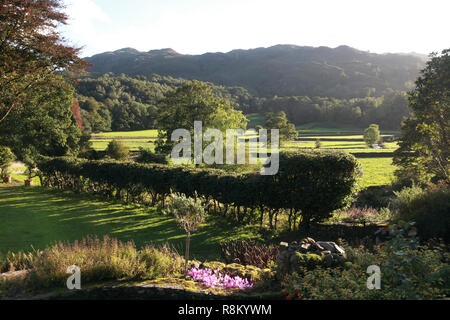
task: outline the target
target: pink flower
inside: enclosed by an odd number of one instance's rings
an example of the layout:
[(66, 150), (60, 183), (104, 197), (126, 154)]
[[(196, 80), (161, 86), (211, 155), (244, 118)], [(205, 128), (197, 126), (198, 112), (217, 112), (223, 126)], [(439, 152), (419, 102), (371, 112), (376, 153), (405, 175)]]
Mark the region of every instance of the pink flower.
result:
[(238, 276), (233, 278), (228, 275), (224, 275), (220, 274), (219, 270), (212, 271), (211, 269), (205, 269), (201, 270), (198, 266), (192, 269), (191, 269), (188, 275), (192, 277), (194, 281), (201, 282), (207, 286), (211, 287), (234, 288), (238, 288), (243, 290), (248, 289), (253, 287), (254, 285), (250, 283), (247, 279), (243, 279)]

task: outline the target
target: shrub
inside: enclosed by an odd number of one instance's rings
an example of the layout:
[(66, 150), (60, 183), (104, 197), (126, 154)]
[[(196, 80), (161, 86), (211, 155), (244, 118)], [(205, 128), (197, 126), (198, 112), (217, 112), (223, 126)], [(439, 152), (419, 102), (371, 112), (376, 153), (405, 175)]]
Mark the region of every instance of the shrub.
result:
[(173, 248), (166, 244), (159, 248), (148, 246), (141, 249), (140, 253), (142, 260), (147, 264), (147, 269), (145, 275), (145, 279), (153, 279), (178, 274), (182, 267), (184, 262), (183, 258), (180, 256), (178, 254)]
[(168, 164), (167, 156), (165, 155), (160, 154), (156, 154), (150, 150), (140, 147), (139, 150), (139, 155), (136, 159), (136, 162), (140, 163), (149, 164), (153, 163), (160, 164)]
[(448, 243), (450, 240), (450, 190), (449, 185), (445, 183), (435, 185), (430, 184), (428, 188), (424, 189), (414, 186), (410, 188), (406, 188), (396, 194), (397, 198), (394, 203), (396, 210), (395, 221), (415, 221), (419, 234), (423, 239), (442, 238)]
[[(405, 228), (394, 228), (394, 238), (387, 244), (381, 245), (370, 251), (362, 247), (354, 249), (346, 247), (347, 261), (343, 266), (336, 268), (325, 268), (319, 265), (312, 269), (304, 268), (296, 273), (285, 275), (281, 285), (288, 300), (294, 299), (317, 300), (368, 300), (429, 299), (445, 299), (450, 293), (448, 285), (450, 272), (448, 266), (450, 256), (447, 250), (438, 248), (420, 247), (409, 226)], [(372, 265), (381, 266), (381, 290), (368, 290), (367, 285), (367, 268)]]
[[(308, 228), (311, 222), (321, 222), (331, 217), (333, 211), (345, 208), (351, 203), (353, 194), (356, 190), (356, 183), (358, 179), (359, 171), (359, 164), (353, 156), (342, 153), (312, 152), (308, 153), (302, 152), (280, 153), (280, 169), (278, 175), (268, 177), (276, 182), (274, 188), (270, 190), (273, 196), (266, 195), (270, 201), (282, 208), (284, 200), (290, 204), (289, 207), (295, 218), (296, 214), (301, 212), (301, 222)], [(289, 216), (289, 224), (291, 225), (292, 216)]]
[(395, 195), (391, 186), (372, 186), (360, 191), (356, 196), (356, 200), (353, 206), (360, 207), (372, 207), (376, 209), (384, 208), (389, 207), (390, 204)]
[(106, 148), (107, 155), (114, 159), (119, 161), (128, 159), (130, 155), (130, 151), (128, 147), (124, 145), (121, 141), (117, 140), (112, 140), (108, 145), (107, 150)]
[(222, 257), (228, 264), (233, 263), (244, 265), (252, 265), (261, 268), (267, 268), (275, 261), (278, 254), (278, 246), (259, 244), (255, 241), (235, 240), (236, 241), (221, 242), (220, 244)]
[(202, 202), (198, 197), (192, 198), (187, 197), (183, 194), (173, 193), (170, 197), (170, 203), (163, 211), (164, 214), (171, 215), (175, 216), (175, 218), (180, 227), (187, 233), (186, 244), (185, 267), (185, 274), (189, 273), (188, 272), (188, 265), (190, 244), (190, 240), (191, 234), (199, 229), (201, 224), (204, 222), (206, 216), (205, 211), (203, 207)]

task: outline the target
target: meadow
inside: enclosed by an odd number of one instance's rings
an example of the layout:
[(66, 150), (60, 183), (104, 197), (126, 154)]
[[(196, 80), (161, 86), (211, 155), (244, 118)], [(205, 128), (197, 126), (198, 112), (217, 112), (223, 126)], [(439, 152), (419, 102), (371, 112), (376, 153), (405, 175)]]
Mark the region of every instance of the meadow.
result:
[[(387, 142), (384, 149), (376, 149), (368, 148), (363, 139), (363, 129), (347, 127), (327, 127), (323, 124), (312, 123), (307, 125), (297, 127), (299, 134), (299, 140), (282, 143), (281, 150), (289, 151), (293, 151), (301, 149), (316, 149), (316, 141), (320, 138), (322, 150), (337, 150), (355, 154), (361, 164), (362, 168), (363, 176), (360, 182), (360, 187), (364, 188), (372, 186), (379, 186), (386, 185), (392, 182), (396, 168), (392, 163), (392, 154), (398, 147), (397, 142)], [(102, 151), (106, 149), (109, 142), (114, 139), (119, 140), (129, 147), (131, 151), (138, 151), (141, 147), (154, 151), (157, 134), (157, 130), (147, 130), (145, 131), (121, 132), (111, 132), (94, 134), (91, 140), (93, 148), (98, 151)], [(248, 116), (250, 122), (248, 126), (250, 128), (262, 123), (263, 119), (260, 115), (253, 115)], [(398, 132), (392, 131), (381, 131), (384, 138), (398, 134)], [(364, 153), (371, 154), (365, 157)]]

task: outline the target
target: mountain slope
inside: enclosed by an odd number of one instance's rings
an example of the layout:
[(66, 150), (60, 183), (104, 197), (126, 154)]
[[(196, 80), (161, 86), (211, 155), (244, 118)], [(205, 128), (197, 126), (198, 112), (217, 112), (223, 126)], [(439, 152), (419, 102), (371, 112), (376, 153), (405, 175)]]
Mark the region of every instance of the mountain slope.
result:
[(260, 48), (249, 50), (235, 50), (228, 53), (209, 53), (201, 55), (186, 55), (180, 54), (171, 49), (154, 50), (147, 52), (141, 52), (131, 48), (127, 48), (112, 52), (102, 53), (86, 59), (93, 64), (89, 71), (102, 74), (110, 72), (132, 76), (158, 74), (181, 78), (208, 81), (220, 85), (245, 87), (253, 94), (261, 97), (284, 96), (324, 96), (340, 98), (347, 98), (373, 96), (380, 96), (391, 90), (409, 90), (425, 64), (425, 60), (415, 55), (395, 54), (375, 54), (357, 50), (344, 45), (334, 49), (326, 47), (302, 47), (290, 45), (279, 45), (268, 48)]

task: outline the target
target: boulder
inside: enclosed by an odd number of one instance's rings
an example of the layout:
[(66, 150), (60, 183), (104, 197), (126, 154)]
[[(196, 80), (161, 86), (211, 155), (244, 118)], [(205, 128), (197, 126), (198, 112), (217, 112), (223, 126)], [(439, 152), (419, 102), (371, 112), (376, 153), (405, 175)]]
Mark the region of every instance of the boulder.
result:
[(335, 267), (344, 263), (346, 260), (345, 250), (333, 242), (316, 241), (311, 238), (306, 238), (298, 243), (294, 241), (290, 244), (284, 242), (280, 244), (280, 249), (276, 261), (280, 275), (296, 271), (299, 267), (314, 268), (317, 266), (322, 265), (328, 267)]

